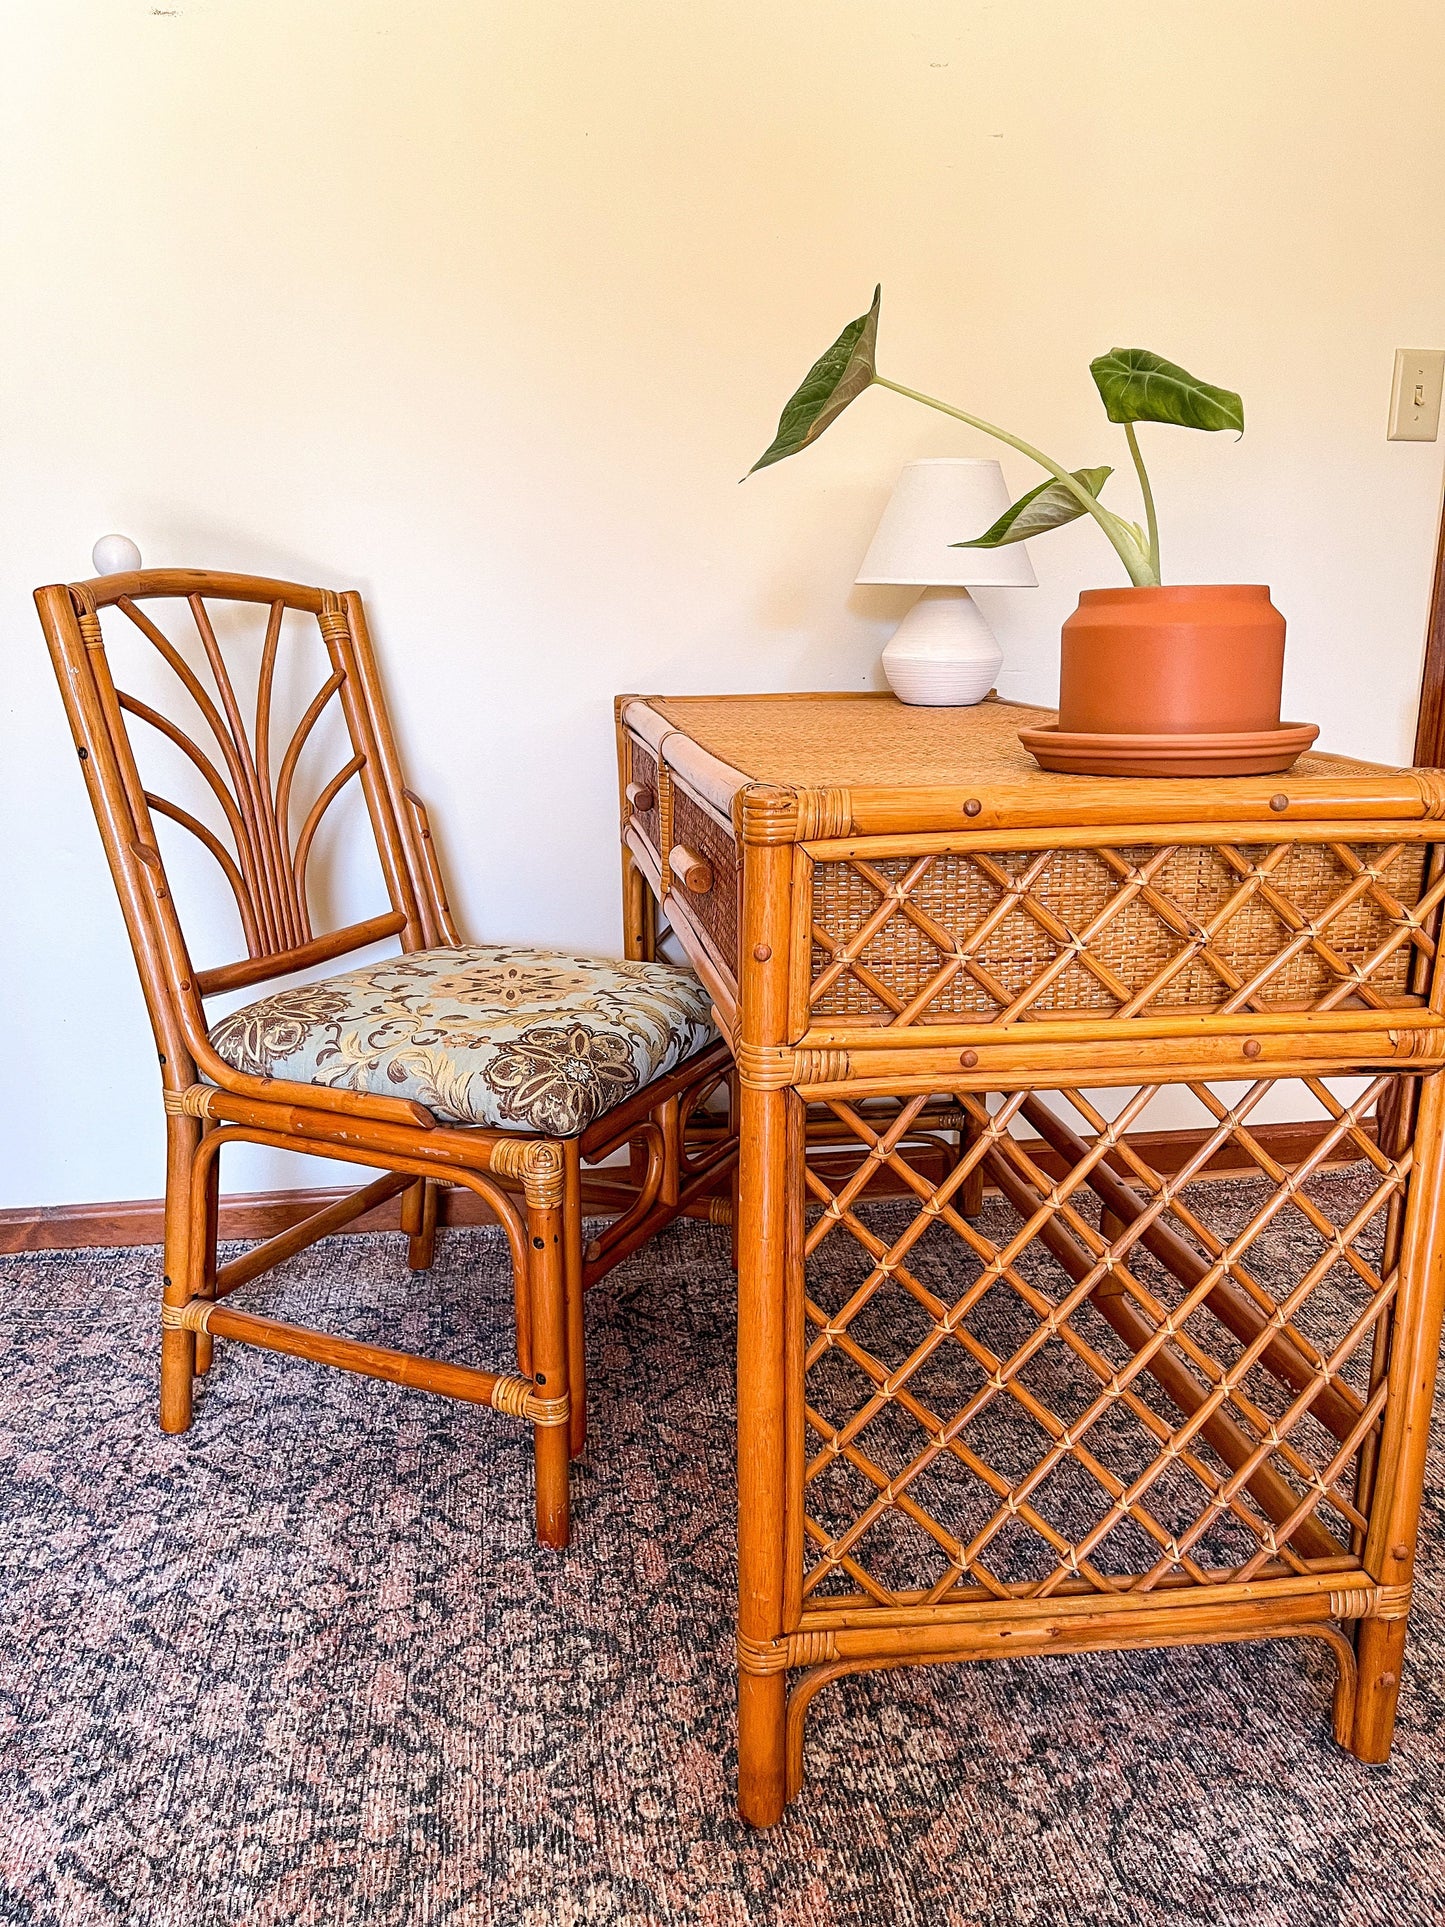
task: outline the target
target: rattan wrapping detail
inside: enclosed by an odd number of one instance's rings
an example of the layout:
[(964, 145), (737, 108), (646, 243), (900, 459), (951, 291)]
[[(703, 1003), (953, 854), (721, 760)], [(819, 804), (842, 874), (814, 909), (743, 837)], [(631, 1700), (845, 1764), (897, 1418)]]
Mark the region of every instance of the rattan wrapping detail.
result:
[(1425, 846), (1299, 842), (1280, 844), (1073, 849), (820, 862), (814, 872), (813, 1016), (875, 1023), (1042, 1018), (1063, 1013), (1160, 1011), (1182, 1007), (1224, 1008), (1253, 985), (1238, 1008), (1264, 1010), (1418, 1003), (1411, 973), (1416, 958), (1433, 956), (1433, 942), (1409, 919), (1422, 897)]
[(712, 888), (703, 894), (688, 892), (676, 879), (673, 884), (728, 966), (737, 973), (740, 878), (737, 847), (730, 835), (679, 786), (674, 785), (672, 796), (672, 839), (704, 858), (713, 870)]

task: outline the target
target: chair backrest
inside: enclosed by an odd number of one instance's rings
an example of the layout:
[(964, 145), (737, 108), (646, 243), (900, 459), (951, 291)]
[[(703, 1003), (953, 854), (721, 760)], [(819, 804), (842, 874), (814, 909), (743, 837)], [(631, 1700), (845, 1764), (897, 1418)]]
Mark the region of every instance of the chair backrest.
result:
[[(143, 984), (168, 1088), (193, 1081), (196, 1065), (213, 1077), (219, 1071), (206, 1039), (205, 997), (271, 980), (395, 936), (405, 951), (457, 942), (423, 805), (404, 785), (359, 595), (246, 576), (185, 570), (144, 570), (36, 590), (36, 600)], [(319, 935), (313, 929), (306, 873), (318, 827), (332, 802), (353, 777), (360, 779), (390, 909)], [(157, 814), (194, 834), (216, 860), (234, 896), (247, 949), (246, 958), (204, 970), (194, 970), (155, 833)], [(110, 610), (154, 647), (201, 718), (220, 755), (210, 754), (161, 709), (115, 686), (107, 653), (101, 616)], [(278, 759), (273, 756), (273, 704), (290, 610), (315, 618), (329, 668)], [(133, 719), (158, 732), (189, 760), (220, 808), (228, 839), (180, 804), (144, 787), (130, 734)], [(295, 779), (303, 751), (331, 702), (340, 705), (351, 756), (316, 793), (298, 829), (293, 828)], [(259, 645), (253, 716), (248, 727), (232, 670), (237, 642), (217, 639), (222, 604), (256, 606), (254, 646)], [(166, 601), (193, 624), (208, 674), (203, 676), (145, 606)]]

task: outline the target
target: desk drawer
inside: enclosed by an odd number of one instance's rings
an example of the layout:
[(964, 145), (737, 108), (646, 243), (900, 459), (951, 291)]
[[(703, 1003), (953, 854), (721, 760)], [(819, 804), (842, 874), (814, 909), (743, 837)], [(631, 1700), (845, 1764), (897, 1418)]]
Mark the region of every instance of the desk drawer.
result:
[[(741, 920), (741, 864), (737, 845), (730, 831), (673, 779), (671, 791), (671, 841), (668, 856), (668, 886), (704, 932), (735, 979), (738, 966), (738, 936)], [(685, 851), (702, 862), (710, 873), (703, 888), (692, 888), (682, 870), (677, 851)]]
[(663, 795), (664, 777), (654, 750), (630, 730), (626, 736), (628, 754), (627, 777), (627, 798), (629, 809), (626, 824), (640, 835), (657, 858), (660, 866), (664, 851), (663, 828)]
[(1272, 845), (1239, 843), (1003, 849), (897, 856), (819, 862), (813, 871), (813, 1018), (874, 1023), (991, 1022), (1091, 1014), (1119, 1015), (1416, 1008), (1426, 1001), (1438, 910), (1415, 916), (1426, 885), (1426, 846), (1421, 842), (1381, 844), (1366, 834), (1338, 840), (1281, 839)]

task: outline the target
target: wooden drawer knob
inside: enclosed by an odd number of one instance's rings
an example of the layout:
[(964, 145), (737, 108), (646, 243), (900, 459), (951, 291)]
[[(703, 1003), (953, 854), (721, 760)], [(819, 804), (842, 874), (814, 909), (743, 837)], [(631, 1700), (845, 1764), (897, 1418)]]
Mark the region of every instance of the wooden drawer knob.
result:
[(646, 785), (633, 782), (627, 785), (626, 795), (630, 808), (634, 813), (645, 814), (653, 810), (656, 803), (656, 797), (653, 789)]
[(713, 888), (714, 876), (712, 865), (703, 858), (682, 845), (676, 845), (671, 850), (668, 861), (669, 870), (694, 896), (708, 893)]

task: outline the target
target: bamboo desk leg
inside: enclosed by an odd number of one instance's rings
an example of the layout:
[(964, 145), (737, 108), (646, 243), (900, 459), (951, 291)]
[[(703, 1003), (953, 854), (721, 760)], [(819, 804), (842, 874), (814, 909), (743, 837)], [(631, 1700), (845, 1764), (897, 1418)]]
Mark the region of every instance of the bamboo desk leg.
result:
[(741, 1236), (739, 1277), (737, 1413), (739, 1553), (739, 1808), (744, 1819), (761, 1828), (779, 1820), (785, 1803), (786, 1672), (750, 1672), (747, 1653), (777, 1639), (783, 1630), (784, 1414), (784, 1264), (788, 1174), (786, 1152), (788, 1092), (743, 1089), (741, 1100)]
[(789, 891), (792, 851), (786, 844), (753, 848), (748, 857), (755, 870), (744, 908), (742, 991), (748, 1037), (739, 1047), (740, 1200), (737, 1409), (739, 1565), (739, 1810), (753, 1826), (769, 1826), (781, 1818), (786, 1798), (786, 1671), (757, 1669), (749, 1658), (783, 1634), (786, 1419), (785, 1299), (790, 1187), (803, 1181), (790, 1167), (789, 1142), (801, 1147), (801, 1131), (789, 1132), (789, 1116), (801, 1103), (793, 1091), (750, 1076), (751, 1044), (772, 1047), (785, 1038), (787, 1021)]
[[(1425, 1190), (1410, 1212), (1400, 1266), (1402, 1285), (1390, 1362), (1391, 1389), (1375, 1478), (1376, 1487), (1364, 1564), (1381, 1584), (1409, 1587), (1413, 1576), (1445, 1293), (1442, 1194), (1445, 1189), (1445, 1072), (1422, 1080), (1421, 1100), (1414, 1128), (1415, 1182)], [(1392, 1745), (1408, 1619), (1364, 1619), (1358, 1626), (1359, 1691), (1351, 1751), (1367, 1764), (1387, 1761)]]

